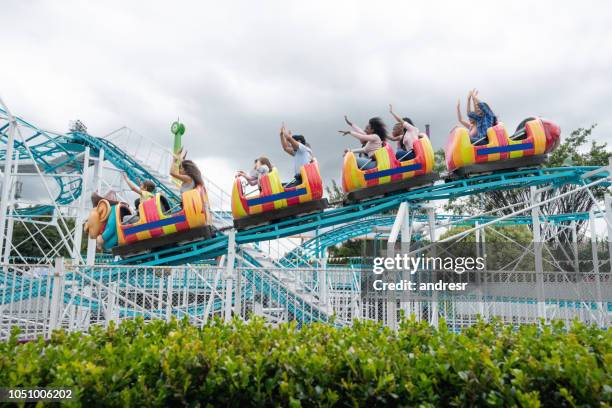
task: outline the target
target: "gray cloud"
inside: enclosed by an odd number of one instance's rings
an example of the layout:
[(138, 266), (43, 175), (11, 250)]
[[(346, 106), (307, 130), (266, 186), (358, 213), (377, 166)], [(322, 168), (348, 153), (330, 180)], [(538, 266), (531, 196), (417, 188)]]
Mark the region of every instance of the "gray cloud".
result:
[(537, 114), (556, 120), (566, 132), (598, 121), (597, 138), (607, 141), (612, 130), (610, 114), (612, 61), (610, 21), (612, 10), (605, 1), (563, 5), (556, 2), (430, 2), (424, 5), (405, 2), (234, 2), (230, 5), (217, 2), (127, 2), (111, 1), (100, 3), (37, 1), (28, 3), (12, 0), (3, 5), (3, 62), (0, 66), (1, 94), (15, 112), (44, 127), (63, 130), (70, 119), (80, 118), (99, 136), (125, 124), (161, 143), (170, 145), (169, 124), (179, 115), (189, 128), (184, 141), (191, 155), (205, 165), (214, 163), (224, 169), (212, 172), (220, 185), (231, 185), (231, 169), (249, 167), (254, 157), (267, 154), (287, 177), (292, 172), (291, 159), (280, 149), (277, 133), (281, 120), (309, 139), (320, 162), (325, 179), (339, 178), (343, 147), (358, 145), (354, 139), (340, 137), (336, 131), (344, 127), (342, 117), (345, 113), (361, 125), (371, 116), (383, 116), (391, 126), (386, 104), (393, 103), (397, 111), (411, 117), (420, 128), (431, 123), (433, 145), (442, 147), (455, 120), (454, 107), (459, 97), (463, 106), (468, 88), (476, 87), (510, 129), (524, 117)]

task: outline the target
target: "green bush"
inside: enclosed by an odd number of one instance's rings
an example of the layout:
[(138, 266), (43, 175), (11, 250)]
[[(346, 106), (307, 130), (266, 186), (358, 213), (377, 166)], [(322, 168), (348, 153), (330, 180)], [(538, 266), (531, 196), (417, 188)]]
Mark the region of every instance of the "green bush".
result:
[(609, 368), (612, 362), (611, 332), (576, 323), (569, 328), (557, 323), (540, 327), (525, 325), (517, 329), (497, 323), (479, 323), (458, 334), (450, 332), (443, 324), (437, 329), (423, 323), (404, 321), (396, 332), (372, 322), (357, 322), (352, 328), (335, 328), (330, 325), (314, 324), (300, 329), (294, 323), (272, 328), (259, 318), (246, 323), (237, 321), (227, 325), (217, 321), (199, 329), (184, 321), (173, 322), (130, 320), (109, 328), (92, 327), (88, 334), (55, 332), (51, 339), (18, 344), (15, 332), (9, 341), (0, 344), (0, 385), (12, 387), (44, 386), (73, 387), (78, 401), (74, 404), (86, 406), (313, 406), (537, 406), (610, 406), (612, 390)]

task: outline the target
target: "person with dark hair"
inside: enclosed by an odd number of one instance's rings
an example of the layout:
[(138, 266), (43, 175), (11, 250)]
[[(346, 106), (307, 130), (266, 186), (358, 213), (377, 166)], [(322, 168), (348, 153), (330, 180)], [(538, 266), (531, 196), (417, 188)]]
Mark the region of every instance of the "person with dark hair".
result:
[(356, 157), (357, 162), (359, 169), (370, 169), (376, 167), (376, 162), (374, 153), (385, 144), (387, 137), (387, 132), (386, 127), (382, 119), (378, 117), (371, 118), (368, 123), (364, 131), (350, 121), (346, 115), (344, 116), (345, 122), (354, 130), (350, 131), (338, 131), (343, 135), (351, 135), (357, 139), (362, 143), (362, 149), (352, 149), (354, 150), (345, 149), (345, 154), (349, 151), (356, 153), (364, 153), (366, 157)]
[(180, 191), (182, 193), (198, 187), (204, 187), (203, 179), (200, 171), (196, 164), (191, 160), (185, 160), (186, 151), (181, 151), (179, 155), (174, 155), (175, 160), (179, 162), (178, 174), (174, 169), (174, 163), (171, 164), (170, 175), (181, 182)]
[(391, 115), (395, 118), (397, 123), (394, 125), (390, 139), (398, 142), (398, 146), (395, 154), (397, 160), (401, 161), (414, 159), (416, 156), (413, 149), (414, 142), (420, 137), (424, 135), (419, 133), (419, 129), (415, 127), (411, 119), (407, 117), (401, 118), (394, 112), (391, 103), (389, 107)]
[(282, 149), (294, 158), (294, 179), (287, 183), (283, 183), (283, 188), (299, 186), (302, 183), (301, 168), (313, 160), (312, 150), (303, 135), (293, 135), (291, 131), (286, 128), (284, 123), (283, 123), (280, 130), (280, 138)]
[(140, 201), (145, 201), (153, 197), (155, 192), (156, 186), (151, 180), (145, 180), (141, 182), (139, 186), (138, 186), (129, 179), (126, 173), (123, 173), (123, 177), (127, 184), (131, 190), (139, 195)]
[(251, 186), (258, 185), (260, 191), (261, 191), (260, 178), (267, 174), (271, 171), (273, 167), (269, 159), (263, 156), (258, 158), (254, 162), (254, 166), (251, 172), (247, 173), (244, 171), (240, 170), (236, 173), (236, 177), (243, 177)]
[[(488, 144), (487, 129), (498, 124), (498, 119), (487, 103), (480, 101), (478, 97), (478, 90), (474, 89), (468, 94), (468, 117), (472, 126), (470, 130), (470, 139), (473, 145), (475, 146)], [(473, 110), (470, 110), (470, 102), (473, 106)]]

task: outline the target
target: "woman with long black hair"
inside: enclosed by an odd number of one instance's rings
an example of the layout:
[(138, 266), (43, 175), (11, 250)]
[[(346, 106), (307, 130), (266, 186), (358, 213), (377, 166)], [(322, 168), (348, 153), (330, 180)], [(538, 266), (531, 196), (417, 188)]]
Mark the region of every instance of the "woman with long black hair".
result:
[[(370, 169), (376, 167), (376, 161), (374, 155), (374, 153), (386, 143), (387, 135), (386, 127), (383, 121), (380, 117), (374, 117), (369, 120), (365, 130), (363, 130), (350, 121), (346, 115), (344, 116), (345, 122), (354, 130), (348, 131), (338, 131), (343, 135), (351, 135), (357, 139), (362, 143), (362, 148), (350, 150), (356, 153), (364, 153), (365, 157), (358, 157), (356, 158), (359, 169)], [(350, 149), (345, 149), (346, 154)]]

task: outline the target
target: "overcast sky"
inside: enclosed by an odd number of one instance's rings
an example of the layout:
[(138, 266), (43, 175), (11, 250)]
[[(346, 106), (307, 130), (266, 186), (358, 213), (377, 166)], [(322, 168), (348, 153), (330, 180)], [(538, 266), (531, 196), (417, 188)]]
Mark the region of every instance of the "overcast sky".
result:
[(168, 126), (179, 116), (188, 129), (183, 141), (191, 157), (199, 162), (204, 173), (229, 190), (234, 169), (250, 167), (255, 156), (267, 155), (288, 180), (292, 172), (291, 158), (279, 148), (278, 129), (282, 121), (309, 140), (321, 165), (326, 184), (333, 178), (339, 180), (343, 147), (359, 145), (355, 139), (338, 135), (345, 114), (362, 126), (370, 116), (382, 116), (390, 126), (393, 122), (386, 109), (391, 102), (400, 114), (410, 116), (418, 127), (431, 124), (433, 146), (442, 147), (455, 120), (455, 107), (458, 97), (464, 106), (468, 89), (476, 87), (506, 125), (513, 129), (524, 116), (541, 115), (559, 122), (564, 133), (597, 122), (596, 138), (612, 142), (612, 7), (609, 2), (573, 1), (564, 6), (559, 1), (391, 2), (276, 1), (272, 2), (134, 1), (40, 1), (6, 0), (2, 2), (0, 94), (13, 112), (44, 128), (65, 131), (70, 120), (80, 118), (94, 135), (102, 135), (125, 125), (170, 147), (173, 141)]

